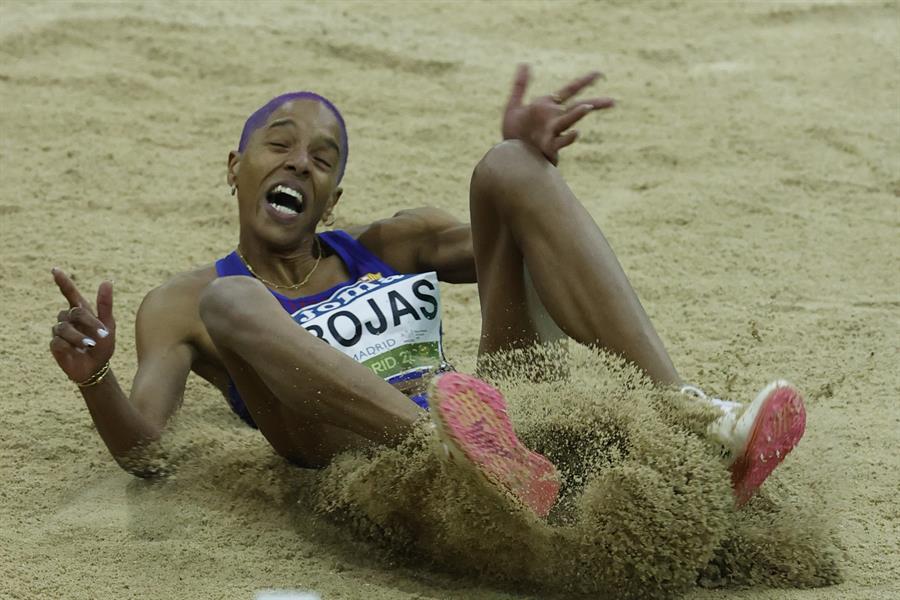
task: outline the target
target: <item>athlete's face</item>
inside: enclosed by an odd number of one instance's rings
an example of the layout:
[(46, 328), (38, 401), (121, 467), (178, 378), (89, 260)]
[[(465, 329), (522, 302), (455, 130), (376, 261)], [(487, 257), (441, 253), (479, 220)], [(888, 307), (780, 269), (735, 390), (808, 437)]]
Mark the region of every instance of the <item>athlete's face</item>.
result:
[(243, 153), (232, 152), (229, 156), (228, 181), (237, 188), (241, 230), (248, 230), (275, 245), (290, 246), (307, 233), (314, 231), (319, 221), (333, 209), (341, 194), (337, 182), (340, 154), (338, 122), (330, 110), (316, 100), (304, 99), (286, 103), (272, 113), (266, 123), (252, 134)]

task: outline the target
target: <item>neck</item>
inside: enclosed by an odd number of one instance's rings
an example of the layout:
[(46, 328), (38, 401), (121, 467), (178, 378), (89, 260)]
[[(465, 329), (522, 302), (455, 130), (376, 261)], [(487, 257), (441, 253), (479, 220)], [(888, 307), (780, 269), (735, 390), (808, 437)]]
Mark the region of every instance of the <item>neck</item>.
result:
[(237, 249), (239, 255), (253, 275), (269, 287), (277, 289), (298, 289), (307, 285), (320, 260), (321, 246), (314, 234), (303, 239), (297, 244), (289, 249), (271, 247), (257, 240), (247, 239), (242, 235)]

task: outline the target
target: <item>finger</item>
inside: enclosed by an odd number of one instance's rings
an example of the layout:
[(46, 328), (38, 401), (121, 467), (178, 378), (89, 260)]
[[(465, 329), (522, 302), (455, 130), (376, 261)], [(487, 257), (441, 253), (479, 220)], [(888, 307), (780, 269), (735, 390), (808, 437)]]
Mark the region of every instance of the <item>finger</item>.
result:
[(570, 145), (575, 142), (578, 136), (577, 130), (572, 130), (562, 135), (557, 137), (552, 143), (552, 149), (556, 152)]
[[(97, 299), (97, 317), (104, 328), (106, 334), (114, 330), (115, 322), (112, 312), (113, 304), (113, 287), (112, 283), (108, 281), (104, 281), (98, 288)], [(100, 333), (102, 338), (107, 336)]]
[(96, 341), (92, 338), (86, 335), (70, 323), (56, 323), (51, 330), (54, 337), (58, 337), (62, 339), (79, 351), (84, 352), (96, 345)]
[(78, 290), (74, 283), (69, 276), (60, 269), (54, 267), (51, 271), (55, 282), (62, 293), (69, 303), (70, 307), (83, 306), (90, 306)]
[(58, 359), (64, 356), (70, 355), (74, 351), (80, 350), (60, 337), (55, 336), (51, 339), (50, 346), (51, 353)]
[(109, 331), (102, 322), (87, 309), (82, 307), (70, 308), (68, 322), (84, 333), (89, 337), (96, 335), (100, 338), (104, 338), (109, 335)]
[(64, 310), (59, 312), (57, 316), (57, 321), (60, 322), (65, 322), (69, 320), (69, 310)]
[(580, 104), (558, 117), (553, 121), (552, 128), (554, 135), (558, 136), (571, 127), (594, 109), (591, 105), (584, 104)]
[(512, 88), (506, 109), (508, 111), (522, 105), (530, 77), (530, 70), (528, 64), (520, 64), (517, 68), (514, 78)]
[(616, 102), (613, 98), (607, 97), (596, 97), (577, 101), (577, 105), (591, 105), (593, 109), (597, 110), (611, 108), (615, 106)]
[(583, 89), (593, 83), (599, 78), (603, 77), (603, 74), (599, 71), (594, 71), (571, 82), (558, 90), (555, 94), (564, 102), (578, 93)]

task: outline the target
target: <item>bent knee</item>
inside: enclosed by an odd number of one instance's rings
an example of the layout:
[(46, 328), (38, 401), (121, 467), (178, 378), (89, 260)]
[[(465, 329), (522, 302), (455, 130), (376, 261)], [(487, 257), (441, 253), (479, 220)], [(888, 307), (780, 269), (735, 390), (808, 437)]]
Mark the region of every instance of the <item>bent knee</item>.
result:
[(519, 140), (506, 140), (491, 148), (476, 166), (473, 173), (470, 188), (470, 198), (473, 203), (484, 203), (501, 204), (500, 208), (511, 203), (515, 205), (507, 208), (522, 209), (521, 204), (540, 197), (533, 192), (552, 185), (555, 179), (559, 178), (558, 171), (543, 155), (537, 148)]
[(530, 178), (545, 176), (556, 169), (537, 148), (520, 140), (504, 140), (490, 149), (475, 167), (472, 178), (473, 185), (486, 186), (500, 185), (506, 187), (527, 182)]
[(201, 320), (210, 332), (214, 333), (222, 324), (240, 322), (240, 313), (250, 306), (249, 299), (266, 293), (266, 289), (260, 281), (249, 277), (233, 276), (217, 278), (207, 285), (201, 294), (199, 301), (199, 312)]

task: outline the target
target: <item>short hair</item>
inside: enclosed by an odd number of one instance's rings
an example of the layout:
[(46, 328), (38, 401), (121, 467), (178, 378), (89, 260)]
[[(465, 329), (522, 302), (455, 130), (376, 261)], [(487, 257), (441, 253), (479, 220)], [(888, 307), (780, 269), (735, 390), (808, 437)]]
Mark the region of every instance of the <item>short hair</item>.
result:
[(238, 147), (238, 152), (243, 152), (252, 134), (266, 122), (272, 113), (289, 101), (304, 99), (311, 99), (319, 102), (332, 112), (338, 122), (340, 130), (340, 138), (339, 142), (340, 152), (338, 170), (337, 183), (340, 183), (345, 171), (349, 150), (349, 146), (345, 122), (340, 112), (334, 104), (325, 97), (310, 91), (299, 91), (280, 95), (272, 99), (252, 114), (246, 121), (243, 128)]

